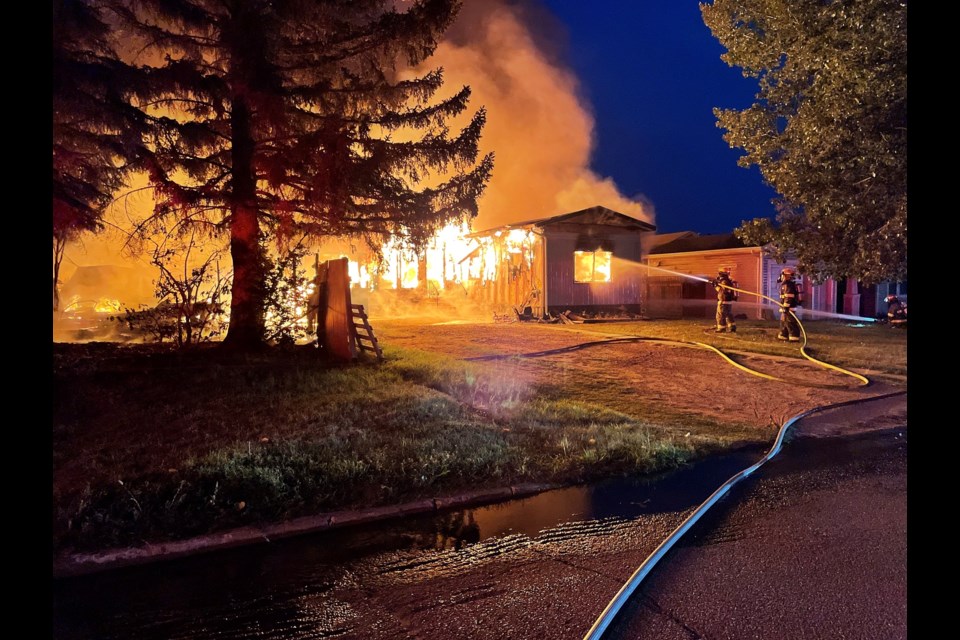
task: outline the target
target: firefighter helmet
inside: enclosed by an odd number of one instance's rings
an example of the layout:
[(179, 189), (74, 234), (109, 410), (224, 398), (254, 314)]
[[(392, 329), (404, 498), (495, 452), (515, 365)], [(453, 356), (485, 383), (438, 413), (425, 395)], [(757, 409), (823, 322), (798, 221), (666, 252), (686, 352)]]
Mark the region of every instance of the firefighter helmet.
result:
[(792, 277), (794, 276), (796, 272), (794, 268), (790, 267), (786, 267), (781, 270), (781, 275), (787, 277)]
[(893, 302), (898, 301), (898, 300), (897, 296), (893, 294), (890, 294), (886, 296), (885, 300), (888, 304)]
[(718, 268), (718, 274), (721, 275), (730, 275), (731, 271), (731, 268), (726, 266), (722, 266)]

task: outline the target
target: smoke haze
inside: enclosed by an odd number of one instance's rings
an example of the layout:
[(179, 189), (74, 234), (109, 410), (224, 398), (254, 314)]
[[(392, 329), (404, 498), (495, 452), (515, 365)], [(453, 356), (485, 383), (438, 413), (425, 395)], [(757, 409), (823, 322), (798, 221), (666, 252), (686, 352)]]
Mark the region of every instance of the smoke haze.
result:
[[(654, 209), (642, 195), (624, 196), (611, 178), (598, 175), (589, 168), (594, 141), (594, 117), (587, 101), (582, 97), (578, 79), (558, 55), (565, 42), (562, 27), (537, 0), (466, 0), (460, 15), (436, 51), (416, 72), (443, 66), (445, 73), (444, 95), (452, 94), (465, 84), (472, 88), (472, 97), (462, 124), (481, 106), (485, 106), (489, 116), (481, 140), (481, 154), (492, 150), (496, 155), (493, 176), (479, 204), (479, 215), (473, 222), (474, 230), (564, 213), (598, 205), (653, 223)], [(147, 257), (122, 250), (128, 235), (118, 229), (132, 229), (131, 220), (142, 219), (152, 213), (153, 203), (150, 190), (135, 190), (146, 185), (145, 176), (137, 176), (128, 188), (130, 195), (120, 197), (106, 215), (107, 227), (101, 235), (86, 234), (68, 245), (59, 278), (67, 284), (79, 266), (111, 265), (135, 270), (140, 283), (156, 277)], [(139, 299), (124, 301), (135, 305), (144, 301)]]
[(480, 203), (480, 211), (473, 227), (478, 230), (508, 223), (560, 214), (598, 205), (653, 223), (654, 211), (642, 195), (630, 199), (621, 193), (611, 178), (599, 176), (589, 168), (594, 139), (594, 116), (580, 93), (578, 78), (558, 60), (555, 49), (563, 36), (539, 3), (498, 0), (467, 0), (462, 12), (433, 56), (421, 68), (445, 68), (445, 90), (451, 93), (466, 83), (472, 90), (470, 113), (482, 105), (488, 109), (488, 120), (481, 140), (482, 152), (494, 150), (496, 157), (493, 176)]

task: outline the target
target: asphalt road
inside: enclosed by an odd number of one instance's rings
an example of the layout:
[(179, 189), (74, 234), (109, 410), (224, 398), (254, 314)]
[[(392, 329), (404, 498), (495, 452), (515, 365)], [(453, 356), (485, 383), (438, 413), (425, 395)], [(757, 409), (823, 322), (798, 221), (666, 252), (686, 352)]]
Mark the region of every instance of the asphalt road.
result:
[(907, 638), (907, 437), (905, 398), (878, 402), (869, 408), (846, 409), (801, 422), (796, 436), (779, 456), (734, 490), (720, 505), (697, 524), (691, 537), (678, 544), (639, 589), (610, 630), (610, 638), (671, 640), (776, 639), (789, 640), (838, 639), (889, 640)]
[[(581, 639), (609, 600), (643, 560), (692, 511), (690, 507), (630, 517), (553, 518), (557, 524), (472, 541), (469, 533), (475, 522), (462, 513), (450, 523), (463, 543), (435, 545), (434, 533), (412, 530), (391, 535), (411, 537), (408, 544), (364, 542), (354, 533), (298, 539), (58, 583), (54, 603), (54, 637), (65, 639), (286, 639), (415, 640), (461, 638), (482, 640)], [(766, 639), (859, 638), (874, 640), (906, 637), (906, 401), (899, 398), (821, 415), (798, 424), (802, 435), (788, 444), (780, 455), (697, 524), (695, 537), (670, 553), (638, 593), (619, 632), (621, 638), (762, 638)], [(583, 513), (585, 504), (560, 504), (566, 514)], [(532, 522), (547, 515), (527, 512)], [(496, 509), (483, 517), (497, 519)]]

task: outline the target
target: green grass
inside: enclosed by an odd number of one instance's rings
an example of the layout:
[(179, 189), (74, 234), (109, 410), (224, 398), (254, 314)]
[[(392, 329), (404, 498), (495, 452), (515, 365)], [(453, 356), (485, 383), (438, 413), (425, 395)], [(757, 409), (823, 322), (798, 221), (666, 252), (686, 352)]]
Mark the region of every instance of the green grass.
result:
[(320, 363), (312, 352), (275, 352), (254, 356), (224, 356), (214, 348), (178, 353), (136, 346), (57, 345), (55, 349), (54, 490), (55, 548), (98, 549), (150, 540), (175, 539), (223, 528), (345, 508), (392, 503), (466, 489), (528, 481), (578, 482), (615, 474), (661, 471), (736, 442), (756, 441), (759, 436), (735, 425), (721, 424), (665, 407), (629, 415), (607, 409), (602, 391), (576, 399), (567, 390), (504, 376), (490, 364), (470, 363), (423, 351), (387, 349), (385, 365), (337, 367)]
[[(899, 375), (907, 375), (907, 331), (884, 324), (869, 323), (861, 327), (852, 326), (853, 322), (829, 320), (802, 320), (808, 339), (807, 352), (814, 357), (839, 366), (878, 371)], [(796, 344), (782, 342), (775, 339), (780, 327), (777, 321), (737, 320), (737, 334), (714, 334), (712, 321), (703, 319), (683, 319), (578, 325), (576, 329), (585, 332), (652, 337), (701, 342), (715, 346), (723, 350), (735, 350), (788, 357), (802, 357)]]
[[(553, 361), (535, 361), (522, 366), (463, 361), (431, 352), (387, 347), (384, 365), (336, 366), (319, 361), (315, 351), (303, 348), (235, 356), (209, 345), (181, 353), (162, 346), (95, 344), (54, 346), (53, 507), (55, 548), (99, 549), (147, 540), (174, 539), (234, 526), (265, 522), (329, 510), (396, 503), (410, 499), (526, 481), (579, 482), (616, 474), (653, 472), (673, 468), (693, 458), (765, 438), (765, 433), (731, 415), (720, 419), (629, 393), (609, 375), (556, 375)], [(740, 321), (737, 336), (708, 333), (709, 320), (680, 320), (570, 326), (527, 326), (530, 350), (538, 350), (538, 337), (552, 331), (577, 331), (587, 340), (602, 334), (648, 336), (710, 343), (720, 348), (799, 358), (797, 347), (776, 341), (776, 322)], [(882, 325), (855, 327), (832, 321), (806, 321), (812, 355), (843, 367), (906, 374), (906, 332)]]

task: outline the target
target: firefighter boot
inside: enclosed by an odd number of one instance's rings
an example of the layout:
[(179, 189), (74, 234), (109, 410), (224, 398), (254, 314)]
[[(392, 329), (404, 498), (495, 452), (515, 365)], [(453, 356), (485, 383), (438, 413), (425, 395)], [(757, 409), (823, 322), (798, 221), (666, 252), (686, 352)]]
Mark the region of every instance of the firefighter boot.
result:
[(715, 333), (723, 333), (727, 331), (726, 327), (719, 325), (715, 328)]

